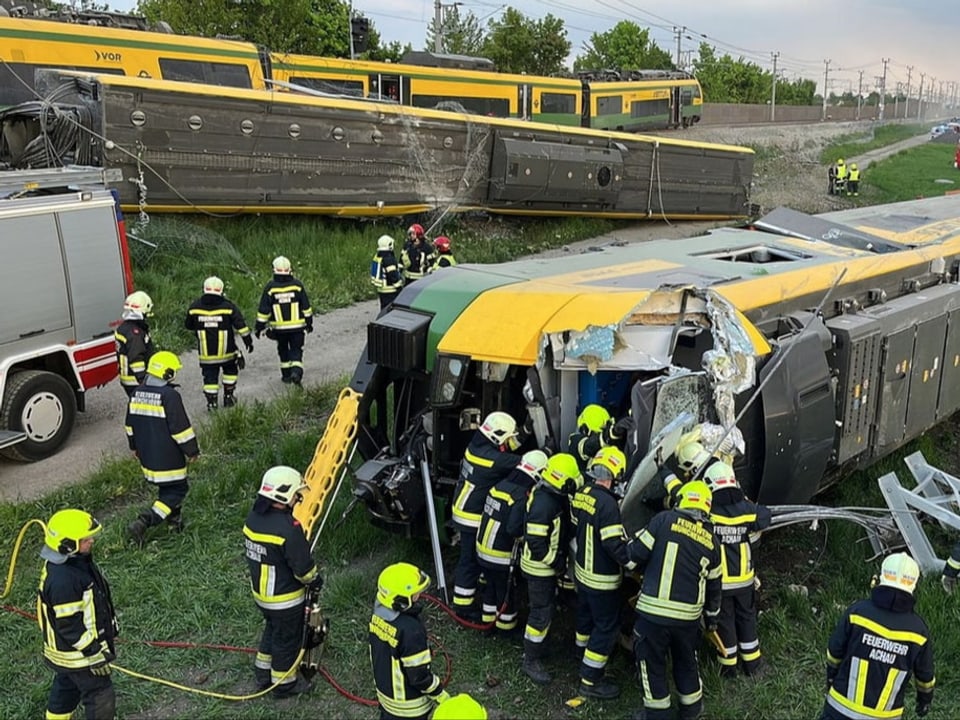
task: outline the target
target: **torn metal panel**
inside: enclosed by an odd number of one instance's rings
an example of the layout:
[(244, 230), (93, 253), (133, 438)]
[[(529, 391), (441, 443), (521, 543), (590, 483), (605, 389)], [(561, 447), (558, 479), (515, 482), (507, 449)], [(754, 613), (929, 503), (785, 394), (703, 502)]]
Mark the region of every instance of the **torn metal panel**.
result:
[(878, 253), (888, 253), (904, 249), (903, 245), (876, 235), (871, 234), (840, 223), (809, 215), (781, 206), (752, 224), (758, 228), (771, 232), (812, 241), (820, 241), (839, 246), (853, 248)]

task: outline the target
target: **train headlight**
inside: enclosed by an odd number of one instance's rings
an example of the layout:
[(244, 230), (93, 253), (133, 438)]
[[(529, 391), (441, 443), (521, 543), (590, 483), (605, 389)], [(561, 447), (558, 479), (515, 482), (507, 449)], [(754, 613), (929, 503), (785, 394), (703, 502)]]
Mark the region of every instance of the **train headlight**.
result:
[(469, 357), (463, 356), (439, 354), (437, 358), (434, 370), (431, 394), (431, 402), (436, 407), (446, 407), (456, 404), (466, 378), (469, 362)]

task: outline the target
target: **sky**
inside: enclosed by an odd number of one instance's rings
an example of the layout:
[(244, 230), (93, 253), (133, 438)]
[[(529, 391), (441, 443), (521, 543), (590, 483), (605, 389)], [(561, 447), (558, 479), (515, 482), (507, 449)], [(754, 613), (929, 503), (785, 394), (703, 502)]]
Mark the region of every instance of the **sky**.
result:
[[(707, 2), (680, 2), (666, 0), (460, 0), (460, 15), (472, 12), (484, 25), (510, 5), (532, 19), (552, 14), (563, 19), (572, 47), (569, 66), (593, 33), (604, 33), (621, 20), (629, 20), (650, 29), (651, 39), (675, 57), (677, 45), (675, 28), (685, 28), (681, 40), (682, 52), (696, 54), (701, 41), (714, 45), (719, 54), (742, 58), (772, 71), (772, 53), (779, 53), (777, 68), (784, 79), (814, 78), (822, 91), (825, 61), (829, 59), (828, 86), (831, 93), (857, 92), (862, 83), (863, 93), (877, 89), (887, 60), (886, 87), (891, 93), (899, 83), (915, 97), (923, 73), (925, 89), (934, 78), (934, 89), (949, 92), (946, 82), (960, 82), (960, 15), (949, 0), (731, 0), (711, 0)], [(434, 16), (435, 0), (353, 0), (354, 11), (371, 18), (385, 42), (412, 43), (415, 49), (423, 49), (428, 24)], [(111, 7), (126, 12), (135, 6), (135, 0), (114, 0)]]

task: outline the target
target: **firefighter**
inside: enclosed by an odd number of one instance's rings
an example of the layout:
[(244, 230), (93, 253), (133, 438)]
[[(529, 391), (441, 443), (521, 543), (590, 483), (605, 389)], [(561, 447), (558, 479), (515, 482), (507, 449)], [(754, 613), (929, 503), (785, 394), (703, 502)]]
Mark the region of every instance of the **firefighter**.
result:
[(253, 598), (264, 618), (265, 624), (254, 663), (255, 677), (258, 689), (262, 690), (277, 684), (272, 697), (285, 698), (310, 691), (310, 682), (295, 669), (303, 642), (307, 589), (318, 591), (322, 588), (323, 580), (312, 557), (310, 547), (303, 528), (293, 516), (294, 507), (302, 498), (302, 492), (308, 488), (298, 470), (287, 466), (274, 466), (263, 474), (257, 497), (243, 527), (245, 553), (250, 573)]
[(540, 449), (524, 453), (520, 462), (514, 470), (490, 490), (486, 498), (476, 539), (476, 555), (486, 581), (483, 589), (482, 608), (482, 623), (495, 625), (497, 630), (506, 635), (517, 628), (517, 612), (514, 604), (513, 581), (513, 571), (517, 562), (516, 546), (524, 534), (524, 515), (528, 494), (547, 463), (547, 456)]
[(859, 196), (860, 171), (856, 163), (850, 163), (846, 184), (846, 195)]
[(487, 720), (488, 716), (487, 710), (476, 700), (467, 693), (461, 693), (451, 697), (438, 705), (430, 720)]
[(172, 382), (182, 365), (178, 357), (169, 351), (159, 351), (152, 356), (148, 364), (146, 379), (129, 400), (125, 426), (130, 449), (139, 460), (145, 480), (158, 486), (158, 497), (151, 507), (144, 510), (128, 528), (129, 535), (138, 546), (143, 546), (147, 528), (166, 522), (179, 533), (184, 529), (181, 506), (188, 492), (188, 480), (187, 465), (196, 460), (199, 454), (197, 439), (178, 392)]
[(723, 654), (717, 649), (722, 676), (736, 676), (739, 657), (745, 675), (755, 675), (761, 670), (761, 654), (757, 630), (756, 579), (753, 561), (752, 537), (771, 525), (771, 512), (766, 506), (753, 503), (746, 498), (736, 479), (733, 468), (725, 462), (719, 461), (710, 465), (704, 473), (704, 479), (712, 493), (711, 520), (714, 526), (714, 533), (722, 548), (721, 562), (722, 572), (722, 601), (717, 630), (724, 649)]
[(450, 700), (451, 696), (443, 687), (441, 679), (431, 669), (432, 656), (427, 641), (426, 629), (420, 617), (421, 607), (418, 599), (431, 583), (430, 578), (415, 565), (400, 562), (386, 567), (379, 575), (376, 599), (369, 627), (369, 651), (380, 710), (380, 720), (419, 719), (426, 720), (434, 704), (441, 705)]
[(438, 236), (434, 241), (435, 254), (430, 272), (434, 272), (438, 269), (457, 265), (457, 261), (452, 252), (451, 246), (451, 242), (447, 236)]
[(282, 382), (301, 385), (303, 373), (302, 352), (306, 333), (313, 333), (313, 311), (305, 289), (301, 281), (292, 276), (292, 268), (289, 259), (279, 255), (273, 262), (273, 278), (264, 288), (259, 305), (254, 335), (259, 338), (265, 329), (267, 337), (276, 341), (281, 373)]
[(702, 474), (702, 469), (720, 461), (708, 452), (700, 442), (694, 440), (681, 444), (676, 448), (675, 461), (676, 471), (668, 465), (660, 466), (659, 473), (666, 494), (665, 507), (672, 507), (676, 505), (680, 488), (687, 482)]
[(908, 554), (900, 552), (890, 555), (883, 561), (880, 575), (872, 589), (870, 598), (858, 601), (846, 609), (829, 640), (827, 652), (827, 693), (821, 720), (838, 720), (850, 718), (898, 718), (902, 716), (905, 690), (911, 676), (915, 676), (917, 694), (916, 715), (921, 718), (928, 714), (932, 704), (935, 680), (932, 640), (924, 620), (914, 611), (915, 599), (913, 592), (920, 575), (919, 566)]
[(568, 441), (569, 452), (576, 457), (582, 473), (586, 472), (588, 464), (601, 448), (612, 445), (624, 449), (629, 434), (635, 427), (634, 419), (628, 416), (614, 422), (609, 412), (602, 406), (595, 404), (588, 404), (581, 412), (577, 419), (577, 431), (571, 434)]
[(837, 168), (836, 164), (831, 164), (828, 168), (828, 194), (832, 196), (837, 194), (836, 189), (836, 178)]
[(460, 554), (454, 577), (454, 609), (460, 617), (473, 621), (480, 617), (474, 605), (477, 584), (482, 571), (477, 559), (476, 547), (477, 535), (486, 497), (490, 489), (514, 470), (522, 459), (512, 451), (518, 448), (516, 420), (506, 412), (496, 411), (488, 414), (468, 445), (461, 466), (460, 477), (455, 489), (452, 511), (453, 520), (459, 532)]
[(88, 513), (78, 509), (64, 509), (55, 513), (45, 526), (45, 544), (40, 553), (43, 563), (37, 602), (37, 617), (43, 639), (44, 663), (56, 673), (48, 698), (45, 720), (69, 720), (78, 706), (83, 705), (87, 720), (114, 718), (116, 711), (116, 699), (111, 677), (111, 663), (116, 657), (114, 642), (119, 630), (108, 584), (92, 557), (92, 546), (103, 527)]
[(220, 277), (212, 276), (203, 281), (203, 295), (189, 307), (185, 320), (185, 328), (197, 335), (199, 360), (203, 381), (203, 390), (209, 411), (218, 408), (218, 398), (221, 370), (223, 375), (223, 407), (232, 407), (236, 403), (234, 394), (242, 357), (235, 338), (239, 336), (244, 343), (248, 352), (253, 353), (253, 342), (250, 330), (241, 312), (235, 304), (223, 296), (224, 284)]
[(406, 284), (412, 283), (428, 274), (434, 261), (434, 248), (426, 239), (423, 227), (415, 223), (408, 228), (408, 239), (401, 252), (401, 260), (404, 280)]
[(573, 523), (576, 529), (575, 576), (577, 595), (576, 646), (583, 649), (579, 691), (581, 695), (602, 699), (614, 699), (620, 695), (620, 687), (605, 679), (605, 667), (619, 635), (621, 602), (619, 593), (624, 567), (631, 571), (636, 565), (628, 556), (626, 535), (622, 524), (618, 501), (612, 491), (613, 486), (622, 480), (626, 467), (626, 457), (619, 448), (608, 446), (600, 449), (590, 463), (587, 474), (593, 479), (575, 494), (571, 503)]
[(553, 617), (559, 578), (565, 573), (567, 566), (567, 553), (572, 531), (568, 500), (584, 482), (575, 458), (567, 453), (558, 453), (549, 458), (540, 478), (527, 499), (524, 535), (520, 559), (520, 566), (527, 583), (529, 612), (524, 634), (524, 653), (521, 670), (534, 682), (541, 685), (550, 684), (552, 677), (542, 664), (546, 654), (544, 646)]
[(960, 541), (953, 548), (951, 554), (946, 563), (941, 578), (941, 583), (944, 590), (947, 594), (953, 594), (957, 584), (957, 579), (960, 574)]
[(388, 235), (382, 235), (377, 242), (377, 250), (371, 261), (370, 270), (370, 279), (378, 294), (381, 311), (390, 306), (403, 287), (403, 279), (397, 259), (394, 253), (394, 239)]
[(836, 167), (835, 190), (836, 195), (844, 195), (846, 191), (846, 184), (848, 176), (848, 170), (844, 160), (841, 158), (837, 160)]
[(126, 296), (121, 316), (122, 322), (114, 333), (121, 384), (129, 398), (145, 378), (147, 362), (155, 351), (146, 317), (152, 314), (153, 302), (149, 295), (141, 290)]
[(721, 604), (722, 580), (721, 551), (709, 519), (712, 502), (710, 488), (702, 481), (687, 482), (680, 490), (678, 508), (659, 512), (628, 546), (628, 553), (643, 578), (636, 606), (637, 616), (634, 632), (634, 647), (642, 686), (646, 720), (661, 720), (672, 717), (670, 691), (666, 675), (668, 654), (672, 660), (674, 682), (679, 696), (679, 719), (687, 720), (699, 717), (702, 710), (702, 687), (698, 667), (697, 651), (701, 637), (701, 619), (710, 633), (715, 633)]

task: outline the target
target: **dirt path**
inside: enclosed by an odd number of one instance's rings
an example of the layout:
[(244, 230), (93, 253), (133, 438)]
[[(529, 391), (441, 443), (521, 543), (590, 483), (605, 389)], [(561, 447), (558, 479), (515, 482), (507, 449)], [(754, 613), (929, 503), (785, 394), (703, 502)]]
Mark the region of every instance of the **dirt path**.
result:
[[(127, 399), (118, 384), (88, 393), (87, 411), (78, 416), (77, 426), (67, 446), (54, 457), (31, 465), (0, 460), (0, 501), (16, 502), (35, 499), (54, 489), (79, 480), (97, 467), (103, 458), (128, 452), (123, 427)], [(768, 209), (784, 203), (811, 212), (830, 210), (839, 199), (825, 196), (826, 179), (823, 167), (805, 156), (816, 157), (823, 142), (831, 137), (854, 131), (850, 126), (808, 126), (779, 129), (759, 128), (743, 129), (697, 128), (695, 140), (731, 143), (763, 142), (764, 138), (787, 149), (802, 148), (789, 178), (776, 169), (769, 178), (761, 174), (756, 179), (755, 201)], [(376, 316), (377, 302), (367, 301), (317, 317), (316, 332), (308, 336), (304, 352), (305, 382), (309, 387), (335, 380), (351, 374), (365, 342), (367, 323)], [(293, 390), (281, 383), (274, 343), (261, 339), (247, 358), (247, 367), (240, 377), (237, 393), (238, 400), (269, 399)], [(673, 223), (651, 222), (540, 254), (538, 257), (553, 257), (608, 244), (688, 237), (719, 224), (702, 222)], [(182, 355), (184, 366), (179, 378), (186, 407), (203, 444), (203, 426), (207, 417), (195, 351)], [(871, 162), (924, 142), (926, 135), (854, 158), (864, 169)]]

